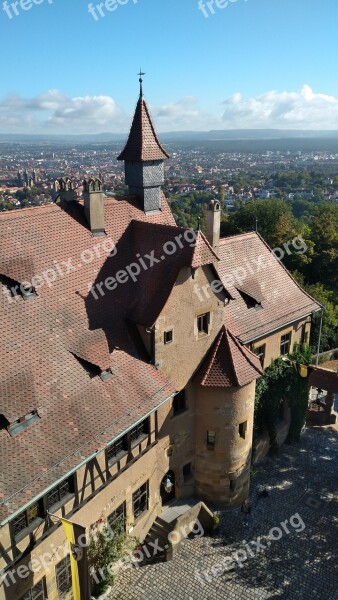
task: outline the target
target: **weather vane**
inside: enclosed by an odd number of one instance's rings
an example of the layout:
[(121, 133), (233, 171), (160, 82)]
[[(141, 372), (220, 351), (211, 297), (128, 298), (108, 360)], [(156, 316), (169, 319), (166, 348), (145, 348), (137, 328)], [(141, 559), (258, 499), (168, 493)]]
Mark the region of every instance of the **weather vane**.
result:
[(140, 97), (144, 96), (143, 95), (143, 89), (142, 87), (143, 79), (142, 77), (147, 73), (142, 72), (141, 68), (140, 67), (140, 72), (138, 73), (139, 77), (140, 89)]

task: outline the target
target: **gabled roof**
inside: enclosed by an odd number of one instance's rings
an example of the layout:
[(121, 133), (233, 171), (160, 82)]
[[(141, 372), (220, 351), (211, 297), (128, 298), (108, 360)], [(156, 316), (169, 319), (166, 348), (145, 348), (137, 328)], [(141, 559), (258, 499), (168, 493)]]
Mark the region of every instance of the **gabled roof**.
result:
[[(196, 268), (208, 265), (212, 265), (219, 259), (201, 231), (193, 232), (192, 229), (188, 232), (190, 236), (194, 235), (194, 242), (186, 241), (184, 234), (188, 231), (184, 228), (158, 224), (156, 225), (145, 222), (135, 221), (132, 225), (133, 245), (135, 254), (141, 251), (143, 256), (153, 254), (156, 264), (144, 271), (141, 276), (131, 290), (130, 308), (128, 315), (130, 319), (141, 325), (152, 326), (165, 306), (180, 271), (184, 267)], [(164, 253), (168, 243), (168, 249), (176, 248), (175, 252), (171, 255)], [(180, 238), (180, 244), (178, 243), (176, 238)], [(192, 236), (186, 238), (191, 240)]]
[(199, 384), (205, 387), (241, 387), (257, 379), (263, 372), (259, 358), (246, 348), (239, 343), (230, 331), (223, 326), (210, 352), (198, 374)]
[[(233, 299), (225, 310), (225, 324), (244, 344), (259, 339), (270, 333), (308, 316), (313, 312), (320, 310), (321, 306), (300, 287), (280, 261), (275, 256), (269, 247), (256, 232), (251, 232), (221, 239), (217, 251), (220, 259), (216, 267), (224, 286), (230, 293)], [(262, 303), (262, 307), (258, 312), (254, 307), (248, 308), (241, 291)]]
[[(146, 216), (132, 197), (104, 200), (106, 238), (94, 238), (88, 228), (82, 203), (51, 205), (0, 213), (0, 272), (19, 281), (30, 281), (33, 275), (55, 274), (50, 285), (45, 281), (37, 290), (36, 298), (27, 302), (20, 296), (12, 299), (3, 293), (6, 288), (0, 280), (0, 320), (2, 327), (0, 342), (1, 363), (0, 382), (0, 414), (11, 422), (37, 410), (40, 418), (18, 435), (11, 437), (5, 427), (0, 428), (0, 522), (77, 466), (82, 461), (104, 446), (175, 393), (175, 389), (162, 372), (149, 363), (149, 357), (143, 355), (130, 334), (125, 319), (131, 297), (135, 292), (135, 283), (119, 285), (117, 289), (96, 300), (88, 290), (91, 285), (104, 280), (133, 262), (138, 251), (143, 252), (142, 239), (137, 243), (132, 234), (132, 222), (146, 220), (150, 228), (157, 223), (174, 231), (175, 222), (163, 194), (161, 212)], [(76, 356), (104, 370), (109, 367), (113, 376), (104, 382), (97, 376), (91, 377)], [(115, 256), (108, 256), (111, 244), (108, 251), (101, 247), (109, 238), (119, 248)], [(30, 259), (24, 260), (26, 252)]]
[(141, 161), (164, 160), (169, 158), (169, 154), (165, 150), (160, 143), (155, 131), (146, 102), (142, 96), (140, 96), (136, 108), (128, 139), (124, 149), (117, 158), (118, 160), (129, 161)]

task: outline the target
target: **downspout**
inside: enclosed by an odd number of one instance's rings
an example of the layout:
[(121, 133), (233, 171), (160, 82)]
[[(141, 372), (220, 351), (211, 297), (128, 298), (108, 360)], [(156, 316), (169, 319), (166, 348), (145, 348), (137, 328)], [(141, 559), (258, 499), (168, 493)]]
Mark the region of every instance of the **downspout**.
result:
[(317, 347), (316, 362), (316, 366), (318, 366), (319, 362), (319, 357), (321, 341), (322, 331), (323, 317), (325, 309), (325, 308), (324, 304), (322, 307), (320, 323), (320, 327), (319, 331)]

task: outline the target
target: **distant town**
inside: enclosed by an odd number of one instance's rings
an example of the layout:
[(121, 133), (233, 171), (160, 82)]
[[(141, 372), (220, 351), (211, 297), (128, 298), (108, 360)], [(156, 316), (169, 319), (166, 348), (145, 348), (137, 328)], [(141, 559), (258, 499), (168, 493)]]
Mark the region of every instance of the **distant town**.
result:
[[(197, 202), (206, 202), (212, 197), (221, 196), (225, 211), (236, 211), (242, 203), (250, 202), (253, 198), (264, 199), (280, 198), (285, 199), (303, 198), (310, 201), (325, 200), (338, 201), (338, 147), (331, 139), (327, 150), (321, 148), (320, 140), (293, 140), (258, 141), (250, 140), (221, 140), (170, 142), (166, 144), (171, 157), (165, 167), (165, 192), (170, 201), (178, 201), (187, 194), (194, 193)], [(102, 182), (106, 195), (123, 195), (126, 189), (122, 164), (116, 160), (121, 142), (79, 144), (75, 145), (43, 142), (26, 143), (2, 142), (0, 146), (0, 211), (52, 203), (58, 193), (58, 179), (66, 174), (72, 178), (77, 194), (81, 197), (83, 180), (90, 176), (98, 177)], [(302, 173), (299, 178), (281, 177), (291, 173)], [(281, 148), (271, 150), (266, 147)]]

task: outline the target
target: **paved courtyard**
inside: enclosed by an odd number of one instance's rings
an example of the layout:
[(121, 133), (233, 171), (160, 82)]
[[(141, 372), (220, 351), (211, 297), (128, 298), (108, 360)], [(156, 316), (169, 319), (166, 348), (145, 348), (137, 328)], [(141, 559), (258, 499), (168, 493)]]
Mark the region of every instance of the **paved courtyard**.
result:
[[(289, 600), (338, 600), (337, 546), (338, 538), (338, 527), (337, 468), (338, 458), (337, 429), (305, 429), (300, 446), (284, 446), (277, 457), (267, 458), (257, 465), (255, 475), (252, 480), (252, 499), (254, 508), (246, 525), (239, 509), (220, 512), (220, 530), (216, 537), (195, 537), (184, 544), (173, 561), (121, 571), (108, 600), (264, 600), (268, 599)], [(260, 497), (260, 492), (268, 487), (269, 497)], [(245, 554), (248, 558), (240, 563)], [(284, 521), (285, 529), (280, 525)]]

